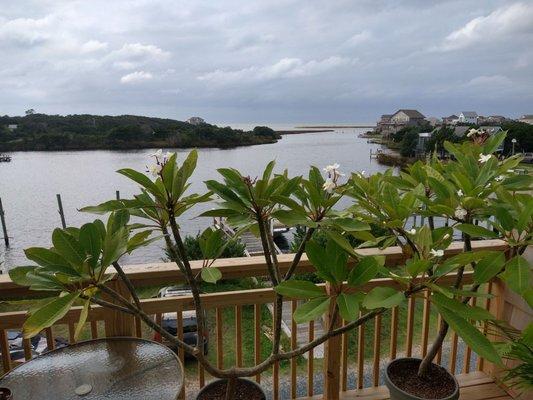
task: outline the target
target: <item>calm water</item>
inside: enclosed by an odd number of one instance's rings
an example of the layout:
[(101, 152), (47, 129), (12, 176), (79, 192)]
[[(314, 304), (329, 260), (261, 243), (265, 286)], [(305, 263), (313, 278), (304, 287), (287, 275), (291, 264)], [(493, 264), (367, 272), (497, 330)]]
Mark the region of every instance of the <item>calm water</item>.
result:
[[(95, 218), (94, 214), (78, 213), (77, 209), (87, 205), (93, 205), (114, 198), (116, 189), (120, 191), (121, 197), (126, 198), (137, 192), (136, 186), (114, 171), (127, 166), (141, 171), (150, 163), (149, 150), (133, 151), (32, 152), (12, 152), (12, 163), (0, 163), (0, 196), (3, 203), (11, 246), (5, 250), (3, 240), (0, 244), (0, 263), (4, 269), (26, 264), (23, 249), (32, 246), (51, 246), (51, 231), (61, 223), (57, 210), (56, 193), (61, 193), (67, 225), (78, 226)], [(198, 192), (206, 192), (203, 180), (218, 179), (217, 167), (233, 167), (252, 176), (260, 174), (267, 162), (275, 158), (278, 172), (288, 167), (290, 176), (305, 173), (311, 164), (320, 167), (336, 162), (340, 164), (343, 171), (365, 170), (371, 173), (385, 169), (368, 157), (371, 149), (375, 151), (378, 146), (356, 136), (367, 129), (343, 129), (336, 132), (287, 135), (276, 144), (247, 147), (226, 150), (214, 149), (200, 149), (198, 167), (194, 175), (191, 190)], [(195, 208), (188, 214), (183, 216), (180, 222), (185, 232), (194, 234), (208, 225), (212, 220), (194, 217), (204, 210), (211, 208), (208, 203)], [(155, 244), (150, 247), (138, 250), (125, 261), (131, 263), (158, 261), (163, 257), (161, 244)], [(177, 157), (182, 159), (188, 150), (179, 149)]]

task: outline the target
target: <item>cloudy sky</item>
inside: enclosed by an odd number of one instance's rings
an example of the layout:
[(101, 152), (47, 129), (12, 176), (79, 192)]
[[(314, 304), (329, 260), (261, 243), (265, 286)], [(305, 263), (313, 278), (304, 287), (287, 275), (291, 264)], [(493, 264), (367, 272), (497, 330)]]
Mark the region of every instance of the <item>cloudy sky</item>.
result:
[(84, 1), (34, 0), (2, 0), (0, 11), (0, 114), (19, 115), (29, 108), (48, 113), (139, 114), (184, 119), (197, 114), (212, 122), (264, 122), (279, 123), (302, 122), (368, 122), (399, 108), (416, 108), (428, 116), (440, 116), (472, 109), (483, 115), (501, 114), (513, 117), (533, 112), (533, 1), (474, 0), (442, 1), (410, 0), (284, 0), (244, 1), (98, 0)]

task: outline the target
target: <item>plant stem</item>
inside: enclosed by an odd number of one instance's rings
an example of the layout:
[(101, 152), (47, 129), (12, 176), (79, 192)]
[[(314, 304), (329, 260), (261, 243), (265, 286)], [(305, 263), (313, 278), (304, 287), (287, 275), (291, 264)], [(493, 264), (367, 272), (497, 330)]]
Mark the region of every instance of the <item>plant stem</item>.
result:
[(305, 247), (307, 243), (311, 238), (316, 228), (308, 228), (306, 234), (303, 239), (296, 253), (290, 266), (283, 279), (285, 281), (290, 279), (299, 263), (300, 260), (305, 250)]
[[(418, 373), (418, 377), (423, 377), (427, 375), (430, 365), (433, 360), (439, 351), (441, 349), (446, 336), (449, 329), (449, 324), (443, 319), (442, 319), (437, 336), (433, 342), (431, 347), (426, 355), (423, 359), (419, 366)], [(465, 267), (461, 266), (458, 270), (454, 286), (457, 290), (460, 288), (464, 272)], [(472, 251), (471, 238), (469, 234), (464, 234), (464, 251), (467, 252)]]
[(113, 262), (113, 265), (119, 276), (122, 280), (128, 289), (134, 301), (136, 306), (141, 309), (141, 306), (139, 298), (132, 283), (125, 273), (121, 266), (117, 262)]
[(235, 377), (231, 377), (227, 379), (227, 385), (226, 389), (225, 400), (232, 400), (234, 397), (234, 395), (236, 387), (236, 379)]

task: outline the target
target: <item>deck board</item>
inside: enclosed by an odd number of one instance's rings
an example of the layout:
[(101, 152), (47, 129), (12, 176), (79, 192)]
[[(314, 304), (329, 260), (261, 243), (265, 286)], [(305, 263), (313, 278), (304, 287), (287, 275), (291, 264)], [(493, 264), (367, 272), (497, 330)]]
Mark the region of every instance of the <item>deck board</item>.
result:
[[(494, 383), (493, 379), (481, 372), (473, 372), (473, 373), (457, 375), (456, 377), (460, 385), (461, 389), (460, 400), (508, 400), (513, 399), (505, 391)], [(373, 387), (356, 390), (347, 391), (341, 394), (340, 400), (352, 400), (356, 399), (363, 400), (385, 400), (389, 399), (389, 393), (387, 387), (382, 386), (378, 387)], [(318, 396), (298, 398), (298, 400), (321, 400), (323, 395), (316, 395)]]

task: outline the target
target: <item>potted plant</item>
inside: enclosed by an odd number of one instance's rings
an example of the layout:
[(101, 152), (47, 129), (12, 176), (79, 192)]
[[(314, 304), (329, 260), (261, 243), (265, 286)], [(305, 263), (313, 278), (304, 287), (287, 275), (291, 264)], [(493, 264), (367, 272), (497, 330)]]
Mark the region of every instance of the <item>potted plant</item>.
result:
[[(351, 193), (358, 201), (355, 214), (367, 221), (379, 221), (390, 230), (390, 238), (383, 237), (379, 239), (396, 241), (408, 256), (405, 267), (396, 279), (405, 279), (409, 286), (417, 279), (424, 280), (431, 299), (442, 319), (438, 334), (424, 359), (402, 358), (392, 361), (385, 370), (385, 381), (391, 393), (391, 399), (418, 399), (422, 398), (455, 399), (459, 398), (459, 387), (453, 375), (432, 362), (442, 346), (450, 325), (479, 356), (495, 363), (500, 363), (494, 347), (477, 328), (493, 318), (488, 312), (478, 307), (469, 305), (471, 299), (481, 295), (480, 288), (498, 275), (512, 289), (532, 302), (528, 262), (521, 256), (531, 241), (533, 202), (528, 190), (531, 186), (531, 177), (514, 175), (512, 170), (520, 161), (516, 156), (500, 162), (493, 153), (503, 141), (505, 133), (490, 136), (485, 132), (473, 130), (469, 134), (471, 141), (458, 145), (446, 142), (445, 147), (454, 159), (444, 163), (434, 156), (427, 164), (417, 162), (399, 175), (365, 180), (355, 176)], [(471, 243), (473, 238), (502, 238), (510, 246), (506, 254), (497, 252), (473, 253)], [(464, 244), (463, 253), (446, 260), (442, 257), (452, 238), (454, 230), (462, 233)], [(420, 227), (406, 228), (406, 217), (412, 203), (418, 203), (418, 214), (427, 218), (427, 224)], [(466, 290), (461, 287), (465, 268), (474, 269), (474, 284)], [(448, 287), (438, 284), (441, 277), (456, 271), (454, 286)], [(435, 226), (438, 218), (440, 226)]]
[[(148, 168), (154, 179), (141, 172), (128, 169), (117, 171), (138, 184), (142, 191), (132, 199), (114, 200), (83, 210), (89, 212), (110, 213), (106, 225), (98, 219), (79, 228), (56, 229), (52, 236), (53, 248), (28, 248), (25, 255), (38, 265), (15, 268), (9, 272), (14, 282), (31, 288), (61, 294), (44, 300), (31, 310), (24, 326), (24, 336), (29, 337), (58, 321), (76, 301), (84, 303), (77, 329), (78, 334), (93, 303), (134, 315), (166, 339), (195, 357), (209, 374), (222, 380), (209, 386), (199, 395), (201, 399), (242, 399), (265, 398), (260, 387), (245, 379), (263, 372), (277, 362), (297, 357), (332, 338), (352, 329), (427, 289), (444, 319), (479, 355), (493, 362), (499, 362), (492, 345), (476, 327), (475, 323), (493, 318), (487, 312), (467, 304), (466, 299), (476, 295), (480, 285), (498, 274), (517, 285), (514, 266), (523, 274), (524, 268), (518, 254), (508, 261), (495, 253), (473, 252), (469, 245), (471, 236), (496, 237), (496, 233), (472, 224), (474, 218), (493, 215), (493, 210), (504, 209), (509, 213), (506, 196), (517, 188), (532, 188), (530, 179), (506, 173), (520, 161), (516, 157), (501, 163), (491, 158), (478, 165), (477, 153), (490, 154), (503, 135), (484, 144), (466, 144), (460, 151), (469, 153), (468, 158), (458, 155), (454, 171), (469, 168), (483, 178), (483, 188), (494, 181), (494, 186), (479, 193), (469, 190), (463, 201), (457, 193), (462, 176), (457, 177), (436, 160), (429, 165), (416, 164), (408, 171), (396, 177), (392, 171), (367, 178), (355, 172), (344, 184), (337, 164), (325, 168), (326, 177), (314, 166), (306, 177), (289, 177), (287, 171), (274, 175), (274, 162), (268, 164), (261, 177), (253, 178), (229, 168), (218, 169), (223, 182), (212, 180), (205, 182), (208, 192), (204, 194), (187, 194), (190, 179), (196, 166), (197, 153), (193, 150), (182, 163), (178, 163), (176, 154), (153, 153), (155, 163)], [(205, 260), (199, 276), (194, 273), (184, 247), (178, 219), (183, 213), (198, 204), (211, 200), (215, 195), (218, 200), (218, 208), (200, 214), (206, 217), (223, 217), (237, 232), (252, 231), (260, 238), (270, 281), (276, 292), (271, 354), (257, 365), (249, 367), (221, 369), (211, 364), (202, 351), (202, 342), (192, 347), (170, 334), (145, 313), (134, 287), (120, 264), (123, 255), (160, 238), (152, 233), (159, 231), (191, 290), (200, 332), (204, 331), (206, 322), (200, 292), (200, 280), (215, 284), (223, 276), (214, 263), (227, 244), (219, 230), (208, 228), (201, 236), (200, 246)], [(284, 351), (281, 346), (281, 314), (283, 302), (287, 298), (304, 300), (292, 316), (299, 324), (328, 314), (328, 328), (323, 335), (296, 349)], [(274, 220), (307, 227), (306, 233), (289, 265), (281, 265), (277, 258), (271, 226)], [(405, 264), (399, 272), (384, 268), (384, 257), (362, 256), (353, 245), (353, 239), (360, 241), (360, 247), (401, 245), (405, 255)], [(465, 233), (465, 253), (447, 259), (442, 256), (452, 239), (453, 227), (435, 227), (434, 217), (443, 215), (456, 217), (456, 228)], [(294, 278), (304, 252), (312, 263), (319, 278), (326, 282), (325, 286)], [(460, 278), (464, 267), (474, 263), (479, 275), (479, 286), (466, 290), (460, 288)], [(360, 287), (379, 275), (397, 280), (398, 287), (376, 287), (365, 294)], [(433, 226), (425, 226), (412, 230), (406, 228), (410, 215), (425, 214)], [(107, 285), (113, 278), (123, 281), (132, 299), (128, 299)], [(448, 274), (455, 274), (459, 283), (453, 287), (438, 284), (440, 279)], [(505, 236), (511, 246), (519, 249), (531, 238), (512, 238)], [(354, 204), (343, 210), (336, 206), (344, 196), (355, 198)], [(319, 229), (329, 238), (324, 247), (312, 238)], [(142, 223), (130, 223), (130, 215), (146, 220)], [(376, 225), (384, 235), (375, 237)], [(507, 213), (498, 218), (508, 224)], [(522, 198), (517, 207), (530, 204)], [(530, 217), (526, 222), (528, 235), (531, 227)], [(339, 326), (340, 318), (347, 322)]]

